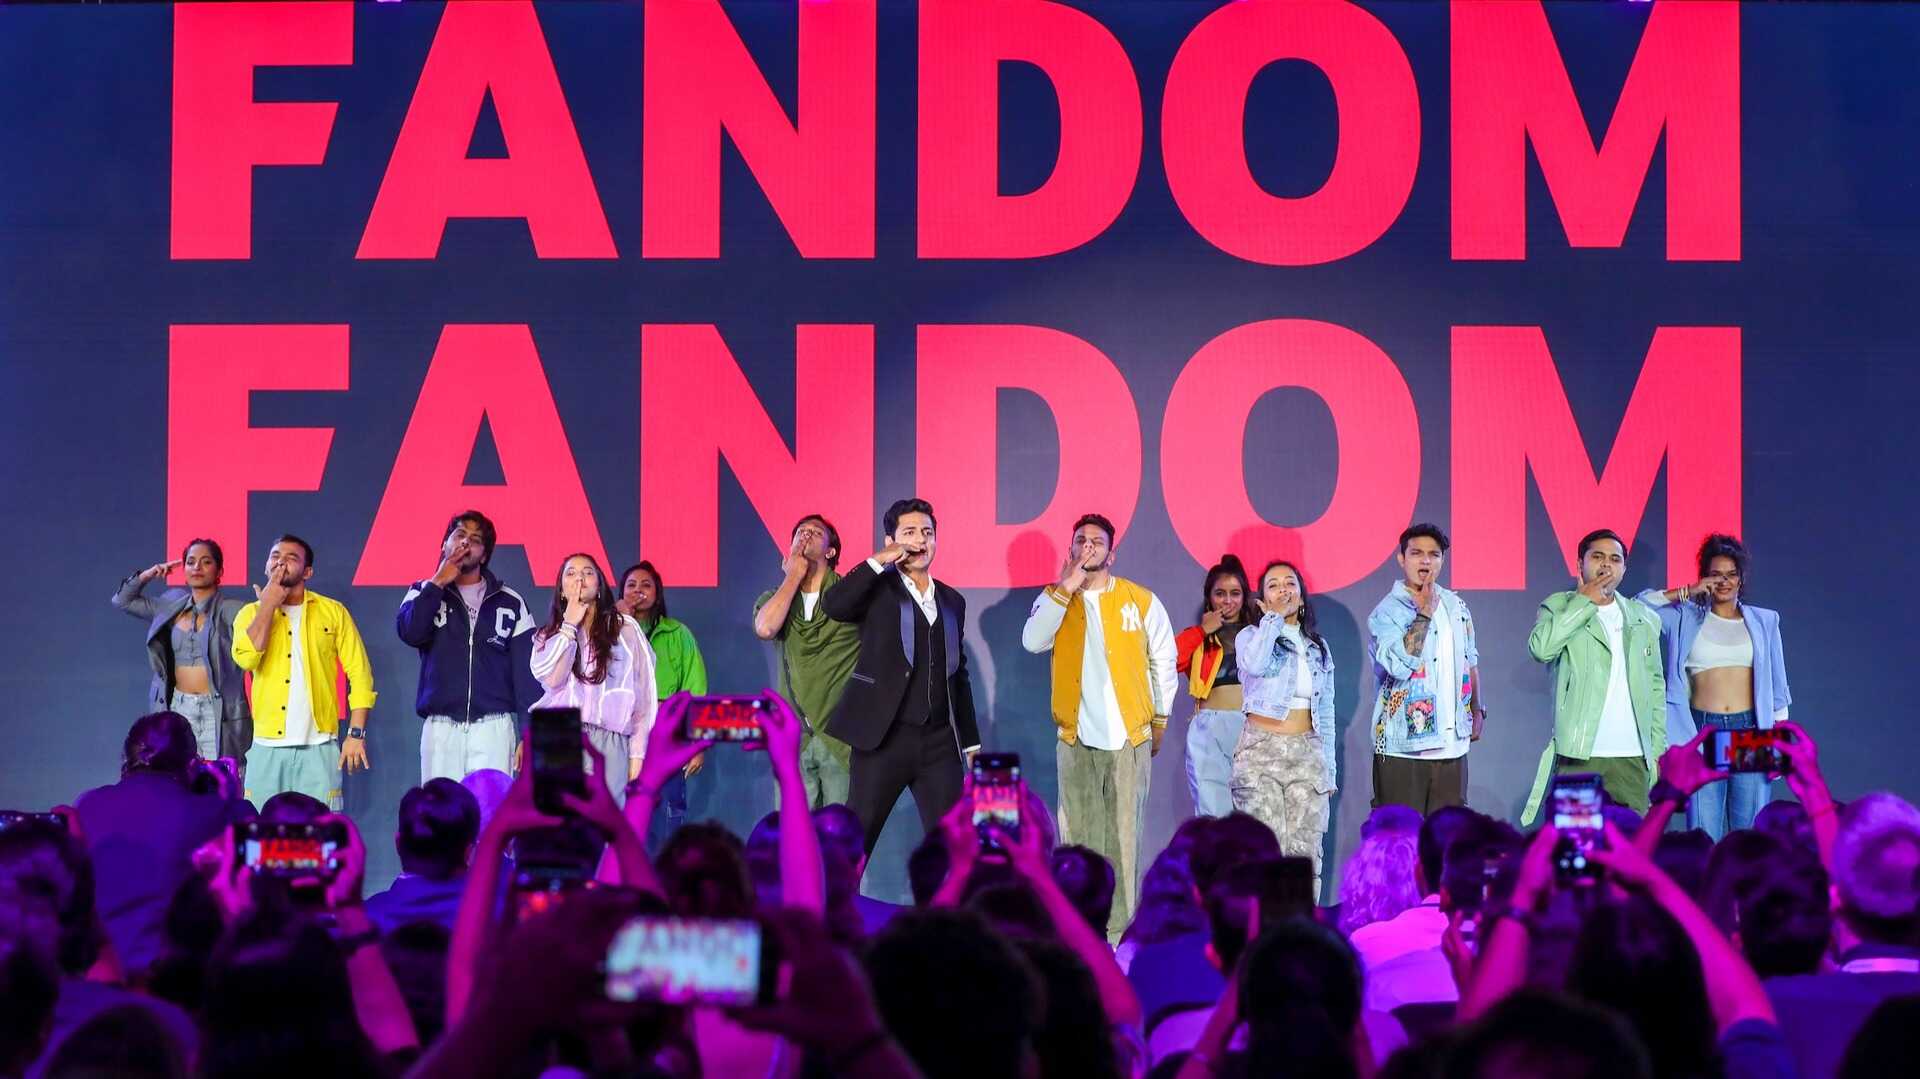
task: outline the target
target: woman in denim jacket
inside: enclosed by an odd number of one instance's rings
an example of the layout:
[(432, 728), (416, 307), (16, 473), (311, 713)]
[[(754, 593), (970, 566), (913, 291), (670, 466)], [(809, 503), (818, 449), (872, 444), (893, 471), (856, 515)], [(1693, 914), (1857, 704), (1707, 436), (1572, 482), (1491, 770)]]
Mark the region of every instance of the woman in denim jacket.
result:
[[(1700, 578), (1694, 585), (1642, 592), (1637, 599), (1651, 608), (1661, 621), (1667, 700), (1669, 745), (1682, 745), (1707, 725), (1722, 730), (1766, 729), (1789, 717), (1790, 691), (1786, 676), (1777, 612), (1743, 602), (1750, 557), (1744, 545), (1734, 536), (1713, 533), (1705, 539), (1696, 556)], [(1771, 780), (1765, 772), (1732, 773), (1726, 784), (1710, 783), (1693, 795), (1686, 814), (1690, 827), (1701, 828), (1717, 841), (1729, 831), (1747, 828), (1771, 797)]]
[(1316, 896), (1320, 885), (1322, 845), (1329, 820), (1330, 795), (1336, 790), (1333, 664), (1325, 639), (1317, 632), (1315, 616), (1299, 569), (1285, 561), (1270, 562), (1260, 578), (1262, 620), (1236, 636), (1236, 653), (1247, 720), (1236, 749), (1230, 786), (1235, 809), (1255, 816), (1275, 831), (1284, 854), (1312, 859)]

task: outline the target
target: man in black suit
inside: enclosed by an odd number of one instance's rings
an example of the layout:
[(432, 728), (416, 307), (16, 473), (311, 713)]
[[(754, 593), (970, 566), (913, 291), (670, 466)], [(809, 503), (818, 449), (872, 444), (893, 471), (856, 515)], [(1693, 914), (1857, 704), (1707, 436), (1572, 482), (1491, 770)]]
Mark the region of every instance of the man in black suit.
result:
[(859, 626), (861, 653), (827, 732), (852, 747), (848, 804), (863, 824), (866, 851), (871, 853), (901, 791), (911, 789), (925, 829), (930, 833), (961, 795), (966, 758), (980, 746), (964, 650), (965, 601), (955, 589), (931, 579), (930, 570), (936, 548), (934, 509), (922, 499), (903, 499), (890, 506), (883, 519), (887, 545), (826, 590), (820, 602), (829, 618)]

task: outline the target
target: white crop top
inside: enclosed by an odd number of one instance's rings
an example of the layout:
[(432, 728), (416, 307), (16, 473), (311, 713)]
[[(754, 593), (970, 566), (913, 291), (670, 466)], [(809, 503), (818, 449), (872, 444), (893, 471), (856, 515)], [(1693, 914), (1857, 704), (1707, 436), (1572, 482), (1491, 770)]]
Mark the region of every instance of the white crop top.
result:
[(1308, 658), (1304, 636), (1296, 624), (1288, 623), (1283, 625), (1282, 632), (1295, 651), (1295, 682), (1292, 696), (1288, 705), (1288, 711), (1311, 710), (1313, 690), (1313, 674)]
[(1731, 668), (1752, 668), (1754, 664), (1753, 643), (1743, 619), (1726, 619), (1709, 612), (1685, 661), (1684, 668), (1689, 675), (1712, 669)]

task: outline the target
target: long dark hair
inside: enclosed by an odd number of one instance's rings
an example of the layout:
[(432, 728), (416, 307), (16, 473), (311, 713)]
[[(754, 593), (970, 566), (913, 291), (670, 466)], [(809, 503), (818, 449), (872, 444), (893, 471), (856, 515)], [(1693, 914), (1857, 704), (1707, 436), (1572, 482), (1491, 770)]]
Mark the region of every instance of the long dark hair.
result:
[[(614, 598), (608, 578), (595, 558), (584, 552), (577, 552), (563, 558), (556, 576), (548, 622), (538, 631), (539, 639), (546, 640), (559, 631), (565, 617), (564, 576), (567, 564), (576, 558), (585, 558), (594, 569), (598, 583), (598, 593), (594, 599), (595, 611), (585, 630), (586, 648), (576, 651), (573, 667), (574, 676), (581, 681), (597, 684), (605, 680), (608, 662), (613, 645), (619, 636), (623, 615), (614, 607)], [(583, 661), (583, 654), (590, 651), (592, 655), (591, 674)]]
[[(1276, 559), (1267, 564), (1260, 575), (1261, 585), (1260, 597), (1264, 604), (1264, 580), (1274, 569), (1283, 567), (1289, 569), (1298, 580), (1301, 605), (1298, 615), (1299, 626), (1303, 638), (1317, 647), (1325, 657), (1329, 652), (1328, 646), (1317, 630), (1317, 620), (1304, 575), (1296, 565), (1283, 559)], [(1280, 640), (1281, 647), (1291, 648), (1283, 636)]]
[(623, 593), (626, 581), (637, 571), (645, 571), (652, 579), (655, 587), (656, 597), (654, 609), (654, 617), (659, 620), (668, 617), (667, 601), (664, 589), (664, 583), (657, 569), (648, 560), (643, 560), (626, 569), (620, 577), (621, 589)]
[(1251, 617), (1254, 595), (1244, 566), (1238, 557), (1230, 553), (1222, 555), (1218, 563), (1209, 569), (1203, 584), (1201, 601), (1196, 618), (1196, 625), (1211, 608), (1211, 593), (1218, 579), (1224, 576), (1231, 576), (1239, 580), (1243, 589), (1243, 601), (1237, 620), (1229, 625), (1245, 626), (1254, 624), (1255, 620)]

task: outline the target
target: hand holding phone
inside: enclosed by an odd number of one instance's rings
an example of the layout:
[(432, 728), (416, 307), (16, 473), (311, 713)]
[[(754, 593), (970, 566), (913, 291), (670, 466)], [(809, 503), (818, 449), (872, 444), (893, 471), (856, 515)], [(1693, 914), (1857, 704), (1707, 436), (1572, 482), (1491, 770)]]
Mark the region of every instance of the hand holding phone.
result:
[(253, 820), (234, 823), (233, 830), (236, 850), (245, 868), (256, 876), (289, 880), (313, 879), (330, 882), (342, 866), (341, 855), (348, 842), (345, 826), (335, 819), (312, 822), (271, 822)]
[(1556, 877), (1564, 884), (1590, 885), (1597, 881), (1599, 866), (1591, 857), (1592, 851), (1606, 848), (1603, 784), (1599, 774), (1561, 774), (1554, 778), (1550, 792), (1553, 826), (1558, 835), (1555, 852)]
[(647, 1001), (675, 1004), (696, 1004), (736, 1007), (770, 1003), (782, 996), (779, 981), (780, 964), (772, 953), (772, 940), (757, 921), (643, 916), (630, 920), (614, 937), (605, 959), (607, 998), (622, 1002)]
[(738, 743), (761, 742), (765, 740), (763, 725), (770, 705), (764, 695), (711, 695), (691, 697), (681, 717), (683, 737), (690, 742), (725, 742)]
[(533, 800), (540, 812), (555, 817), (565, 816), (567, 812), (563, 793), (582, 799), (586, 796), (586, 760), (582, 745), (581, 713), (578, 708), (541, 708), (531, 712), (529, 755), (533, 780)]
[(1771, 729), (1712, 730), (1705, 744), (1708, 763), (1718, 771), (1730, 773), (1784, 773), (1790, 769), (1790, 759), (1778, 749), (1779, 744), (1788, 740), (1788, 732), (1778, 728)]
[(982, 848), (997, 849), (999, 844), (992, 834), (994, 829), (1016, 839), (1020, 835), (1022, 792), (1019, 754), (982, 752), (975, 755), (972, 766), (970, 792), (972, 803), (972, 820)]

